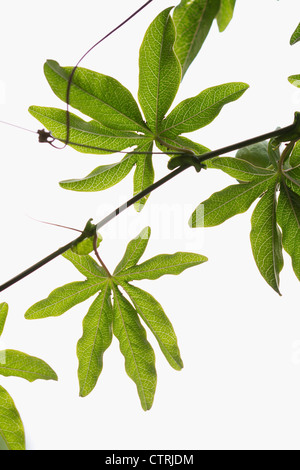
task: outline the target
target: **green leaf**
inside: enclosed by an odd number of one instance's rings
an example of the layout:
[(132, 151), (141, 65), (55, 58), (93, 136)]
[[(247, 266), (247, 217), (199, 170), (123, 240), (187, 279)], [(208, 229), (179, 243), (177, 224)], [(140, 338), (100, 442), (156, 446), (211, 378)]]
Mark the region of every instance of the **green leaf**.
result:
[(70, 283), (56, 289), (50, 294), (48, 298), (41, 301), (35, 304), (26, 311), (25, 318), (28, 319), (38, 319), (59, 316), (66, 312), (74, 306), (86, 300), (90, 297), (98, 292), (103, 287), (103, 283), (98, 278), (94, 277), (84, 281)]
[(63, 257), (70, 261), (81, 274), (88, 278), (97, 278), (95, 282), (101, 283), (106, 282), (107, 278), (107, 274), (105, 270), (90, 256), (86, 255), (78, 255), (71, 250), (69, 250), (63, 254)]
[[(87, 122), (70, 112), (70, 132), (69, 141), (77, 144), (81, 144), (84, 146), (68, 144), (78, 152), (92, 154), (111, 154), (139, 144), (145, 140), (145, 136), (136, 134), (132, 132), (126, 132), (119, 130), (110, 129), (96, 121), (91, 121)], [(66, 122), (66, 111), (55, 108), (40, 107), (36, 106), (31, 106), (28, 111), (47, 128), (55, 138), (65, 140), (67, 131)], [(97, 149), (102, 147), (104, 150)]]
[(31, 356), (19, 351), (11, 350), (4, 350), (0, 352), (0, 375), (6, 376), (6, 377), (10, 376), (19, 377), (25, 379), (30, 382), (32, 382), (39, 379), (44, 380), (53, 380), (57, 381), (58, 379), (56, 374), (51, 367), (42, 360), (38, 358)]
[(169, 255), (165, 254), (156, 256), (139, 265), (131, 267), (125, 271), (123, 271), (116, 276), (117, 281), (119, 279), (123, 281), (141, 280), (146, 279), (154, 280), (164, 275), (177, 275), (189, 268), (206, 262), (208, 259), (204, 256), (198, 254), (192, 253), (177, 252), (177, 253)]
[(125, 178), (130, 172), (135, 164), (137, 159), (136, 155), (128, 154), (119, 162), (111, 165), (107, 165), (98, 167), (85, 177), (80, 179), (73, 179), (62, 181), (59, 183), (62, 188), (69, 190), (85, 192), (93, 192), (105, 190), (115, 185)]
[[(137, 104), (132, 95), (121, 83), (111, 77), (82, 68), (78, 68), (75, 73), (72, 82), (70, 94), (70, 105), (109, 128), (127, 131), (135, 131), (150, 132), (143, 120)], [(72, 67), (62, 67), (56, 62), (52, 60), (48, 60), (45, 65), (44, 70), (47, 79), (54, 93), (62, 100), (66, 103), (66, 97), (68, 81), (73, 69)]]
[(291, 257), (294, 271), (300, 281), (300, 196), (296, 194), (287, 187), (285, 183), (282, 183), (281, 188), (280, 195), (278, 200), (277, 217), (278, 222), (282, 230), (283, 242), (283, 246), (285, 250)]
[(138, 313), (150, 329), (156, 338), (162, 351), (170, 365), (176, 370), (180, 370), (183, 368), (183, 364), (177, 342), (177, 338), (172, 325), (161, 306), (149, 293), (129, 284), (125, 283), (122, 285), (133, 303)]
[(132, 240), (128, 244), (124, 255), (122, 259), (116, 268), (114, 272), (114, 276), (136, 265), (144, 253), (147, 247), (149, 239), (151, 235), (151, 231), (150, 227), (146, 227), (141, 231), (139, 235)]
[(292, 75), (288, 77), (289, 82), (293, 85), (298, 88), (300, 88), (300, 74), (295, 74), (297, 75)]
[(251, 221), (252, 225), (252, 229), (250, 235), (252, 249), (255, 261), (260, 272), (268, 284), (280, 295), (279, 284), (279, 274), (283, 267), (282, 242), (282, 238), (281, 233), (277, 224), (276, 215), (277, 203), (276, 190), (276, 185), (275, 188), (270, 188), (259, 201), (253, 213)]
[(299, 23), (296, 29), (291, 37), (290, 41), (290, 45), (293, 45), (300, 41), (300, 23)]
[[(297, 170), (300, 169), (300, 141), (298, 141), (295, 145), (292, 152), (290, 156), (290, 164), (295, 170), (297, 166), (298, 167)], [(300, 176), (300, 171), (299, 173), (299, 178)]]
[(83, 335), (79, 341), (77, 347), (77, 354), (79, 361), (79, 365), (78, 374), (80, 386), (80, 396), (85, 397), (93, 390), (103, 369), (103, 354), (110, 345), (112, 341), (112, 307), (110, 299), (111, 292), (108, 283), (101, 293), (97, 297), (91, 306), (83, 322)]
[[(94, 236), (91, 237), (87, 238), (77, 244), (73, 247), (72, 246), (71, 251), (78, 255), (89, 255), (94, 249)], [(96, 241), (97, 248), (99, 247), (101, 242), (103, 239), (101, 235), (97, 233), (97, 243)]]
[(270, 187), (275, 185), (277, 181), (277, 175), (273, 175), (263, 180), (259, 179), (252, 182), (229, 186), (221, 191), (215, 193), (208, 199), (199, 205), (193, 213), (188, 224), (193, 228), (198, 227), (210, 227), (218, 225), (224, 222), (230, 218), (236, 215), (247, 211), (253, 202)]
[(271, 170), (268, 170), (264, 168), (255, 166), (245, 160), (241, 160), (236, 158), (228, 157), (218, 157), (206, 161), (205, 163), (208, 168), (217, 169), (221, 170), (230, 176), (244, 182), (250, 182), (254, 180), (264, 179), (268, 176), (273, 176), (271, 175), (275, 173)]
[(233, 16), (236, 0), (221, 0), (221, 7), (219, 12), (217, 16), (217, 21), (220, 33), (221, 32), (223, 32), (231, 21)]
[(165, 133), (169, 137), (175, 135), (194, 131), (207, 125), (213, 121), (218, 115), (225, 104), (235, 101), (250, 87), (244, 83), (227, 83), (227, 84), (216, 86), (205, 90), (195, 97), (184, 100), (175, 107), (162, 123), (162, 128), (160, 134), (164, 140)]
[(175, 28), (170, 14), (171, 8), (167, 8), (156, 17), (149, 27), (146, 33), (140, 49), (139, 65), (140, 69), (138, 97), (149, 127), (156, 134), (161, 122), (172, 103), (177, 93), (181, 79), (181, 66), (174, 52), (175, 32)]
[(120, 343), (120, 349), (125, 359), (125, 368), (128, 375), (136, 384), (142, 407), (146, 411), (151, 409), (153, 403), (157, 381), (155, 366), (155, 356), (152, 347), (148, 342), (145, 330), (141, 324), (134, 308), (121, 293), (118, 288), (114, 285), (113, 328), (114, 334), (118, 339)]
[(8, 308), (9, 308), (7, 303), (1, 303), (0, 306), (0, 336), (2, 335), (4, 328), (6, 320), (8, 313)]
[(173, 18), (176, 29), (176, 33), (175, 52), (181, 64), (182, 70), (182, 74), (183, 76), (199, 52), (210, 30), (212, 23), (218, 12), (220, 7), (220, 0), (182, 0), (178, 6), (174, 10)]
[(236, 158), (241, 159), (239, 160), (244, 160), (258, 167), (265, 168), (269, 167), (271, 162), (270, 161), (268, 150), (268, 143), (269, 142), (265, 141), (240, 149), (236, 154)]
[[(152, 155), (137, 155), (136, 162), (136, 169), (134, 175), (134, 196), (154, 183), (155, 174), (154, 171), (152, 159)], [(140, 212), (144, 207), (150, 195), (150, 194), (137, 201), (134, 206), (137, 212)], [(153, 147), (153, 142), (145, 148), (145, 151), (152, 151)], [(142, 148), (138, 149), (142, 151)]]
[(25, 436), (23, 424), (18, 411), (15, 405), (13, 400), (9, 394), (4, 388), (0, 386), (0, 450), (8, 450), (25, 451)]

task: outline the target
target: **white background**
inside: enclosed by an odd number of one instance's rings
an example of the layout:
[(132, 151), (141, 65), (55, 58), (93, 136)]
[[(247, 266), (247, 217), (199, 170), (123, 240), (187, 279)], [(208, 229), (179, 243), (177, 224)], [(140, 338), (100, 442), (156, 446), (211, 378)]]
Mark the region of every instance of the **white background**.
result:
[[(182, 372), (171, 370), (150, 333), (149, 338), (157, 353), (158, 387), (153, 409), (146, 413), (141, 409), (134, 383), (125, 375), (124, 364), (116, 339), (105, 356), (104, 371), (94, 392), (85, 399), (78, 398), (76, 343), (82, 333), (82, 320), (92, 300), (78, 306), (59, 318), (32, 321), (24, 320), (24, 313), (35, 302), (45, 297), (56, 287), (83, 278), (65, 259), (58, 259), (2, 294), (0, 300), (9, 302), (10, 311), (0, 348), (14, 348), (45, 359), (59, 374), (59, 383), (40, 381), (30, 384), (20, 379), (1, 377), (0, 382), (12, 395), (24, 421), (28, 450), (161, 449), (300, 449), (300, 331), (299, 286), (287, 255), (281, 279), (282, 298), (274, 293), (258, 272), (251, 253), (249, 238), (251, 212), (238, 216), (215, 228), (191, 230), (187, 223), (192, 210), (212, 193), (235, 181), (218, 171), (197, 173), (191, 169), (151, 195), (144, 211), (138, 215), (132, 208), (103, 229), (102, 256), (111, 269), (119, 260), (129, 240), (148, 224), (153, 228), (146, 258), (163, 252), (192, 251), (207, 255), (210, 262), (187, 271), (180, 276), (168, 276), (151, 283), (146, 281), (136, 284), (152, 293), (163, 305), (176, 330), (185, 366)], [(264, 133), (292, 123), (294, 110), (300, 111), (300, 92), (288, 83), (287, 76), (300, 72), (300, 45), (290, 46), (289, 40), (300, 19), (299, 0), (238, 0), (234, 20), (225, 32), (220, 35), (215, 24), (200, 54), (186, 75), (175, 103), (195, 95), (207, 87), (233, 81), (246, 81), (251, 87), (239, 101), (226, 106), (214, 123), (188, 137), (213, 149)], [(132, 174), (117, 186), (102, 193), (88, 194), (68, 192), (57, 185), (60, 180), (84, 176), (101, 164), (119, 160), (119, 156), (99, 156), (83, 155), (71, 149), (59, 151), (38, 143), (35, 135), (2, 125), (0, 129), (1, 146), (0, 171), (1, 212), (0, 283), (5, 281), (74, 238), (73, 232), (35, 222), (30, 217), (81, 228), (91, 216), (97, 221), (132, 195)], [(91, 45), (141, 5), (141, 1), (102, 0), (40, 2), (39, 0), (1, 2), (1, 33), (0, 118), (36, 131), (42, 127), (27, 111), (30, 104), (65, 107), (53, 94), (42, 74), (45, 59), (55, 59), (62, 65), (73, 65)], [(81, 65), (118, 78), (136, 97), (138, 85), (138, 50), (147, 27), (159, 12), (171, 5), (170, 0), (156, 0), (145, 11), (91, 54)], [(166, 156), (155, 156), (156, 178), (167, 173)]]

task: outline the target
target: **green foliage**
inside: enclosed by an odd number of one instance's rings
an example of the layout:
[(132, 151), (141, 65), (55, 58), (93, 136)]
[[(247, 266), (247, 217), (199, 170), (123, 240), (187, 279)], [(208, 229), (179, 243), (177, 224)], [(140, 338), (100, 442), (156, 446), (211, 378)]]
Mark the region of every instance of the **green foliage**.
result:
[(235, 0), (182, 0), (178, 6), (174, 9), (173, 18), (176, 29), (176, 34), (175, 51), (182, 67), (182, 76), (184, 76), (187, 70), (198, 54), (202, 47), (210, 31), (214, 19), (216, 19), (221, 33), (225, 30), (232, 19), (235, 5)]
[(174, 9), (173, 18), (176, 27), (177, 35), (175, 45), (175, 51), (182, 67), (183, 76), (199, 52), (210, 30), (212, 23), (220, 9), (221, 1), (219, 0), (182, 0), (179, 5)]
[[(218, 115), (225, 104), (235, 101), (246, 91), (248, 85), (241, 83), (230, 83), (210, 88), (191, 98), (185, 100), (178, 105), (166, 116), (176, 96), (182, 77), (182, 67), (187, 67), (201, 46), (220, 7), (220, 1), (198, 2), (182, 2), (174, 12), (174, 22), (170, 14), (172, 8), (166, 9), (157, 16), (147, 30), (140, 49), (139, 60), (139, 83), (138, 98), (145, 117), (144, 121), (138, 105), (130, 92), (119, 82), (111, 77), (82, 68), (76, 70), (72, 82), (69, 101), (71, 106), (94, 120), (87, 122), (73, 114), (70, 115), (70, 146), (83, 153), (102, 154), (111, 154), (134, 146), (135, 154), (130, 152), (119, 162), (98, 167), (84, 178), (69, 179), (59, 184), (65, 189), (79, 191), (98, 191), (106, 189), (120, 182), (135, 166), (134, 181), (134, 195), (154, 183), (154, 172), (152, 158), (153, 142), (164, 152), (174, 151), (198, 155), (206, 152), (207, 148), (188, 139), (181, 134), (195, 131), (211, 123)], [(66, 136), (66, 112), (60, 109), (32, 106), (29, 112), (49, 129), (54, 137), (63, 141)], [(72, 71), (72, 67), (61, 67), (56, 61), (50, 60), (45, 63), (45, 75), (53, 91), (61, 100), (66, 101), (68, 81)], [(139, 212), (146, 202), (148, 196), (134, 206)], [(184, 52), (179, 61), (175, 52), (183, 47)], [(198, 32), (192, 45), (190, 34), (194, 29)], [(180, 42), (185, 41), (183, 45), (179, 45), (178, 32), (183, 27)], [(175, 25), (177, 29), (177, 44), (175, 40)], [(189, 35), (183, 34), (188, 29)]]
[(219, 12), (217, 16), (217, 20), (220, 32), (222, 32), (225, 30), (232, 19), (234, 11), (236, 0), (221, 0), (221, 7)]
[[(37, 319), (60, 315), (93, 295), (98, 294), (83, 321), (83, 334), (78, 343), (77, 352), (79, 363), (78, 373), (81, 396), (86, 396), (94, 389), (103, 368), (103, 355), (111, 343), (113, 333), (120, 342), (120, 349), (125, 359), (125, 367), (128, 375), (135, 382), (143, 409), (149, 411), (153, 402), (156, 386), (155, 356), (139, 317), (143, 320), (155, 336), (162, 351), (169, 363), (174, 369), (179, 370), (183, 367), (175, 333), (171, 324), (159, 303), (148, 293), (130, 284), (129, 281), (148, 279), (156, 279), (164, 275), (178, 275), (186, 269), (207, 261), (206, 257), (192, 253), (176, 253), (172, 255), (159, 255), (140, 264), (137, 264), (145, 251), (150, 237), (150, 228), (146, 227), (137, 237), (130, 241), (122, 259), (117, 266), (112, 276), (89, 255), (78, 255), (69, 250), (64, 256), (86, 277), (85, 281), (68, 284), (53, 291), (48, 298), (33, 305), (25, 314), (26, 319)], [(120, 289), (124, 290), (129, 297), (130, 301), (124, 296)], [(113, 293), (113, 301), (110, 300)]]
[(214, 194), (199, 205), (193, 213), (189, 222), (192, 227), (210, 227), (218, 225), (232, 217), (249, 209), (256, 199), (260, 199), (254, 210), (251, 221), (252, 225), (250, 239), (254, 258), (260, 272), (268, 284), (279, 294), (279, 276), (283, 266), (283, 259), (282, 252), (283, 248), (291, 257), (295, 274), (300, 279), (300, 163), (300, 142), (289, 144), (281, 155), (278, 147), (273, 140), (238, 151), (236, 158), (228, 157), (218, 157), (206, 162), (208, 168), (221, 170), (240, 181), (240, 184), (232, 185)]
[(300, 23), (299, 23), (290, 40), (290, 44), (293, 45), (300, 41)]
[[(22, 352), (7, 349), (0, 351), (0, 375), (7, 377), (17, 377), (25, 379), (30, 382), (40, 379), (45, 380), (58, 380), (57, 375), (50, 366), (40, 359), (26, 354)], [(0, 385), (0, 450), (25, 450), (25, 436), (23, 424), (21, 418), (12, 398), (4, 388)], [(5, 303), (0, 303), (0, 337), (3, 331), (8, 312), (8, 305)]]

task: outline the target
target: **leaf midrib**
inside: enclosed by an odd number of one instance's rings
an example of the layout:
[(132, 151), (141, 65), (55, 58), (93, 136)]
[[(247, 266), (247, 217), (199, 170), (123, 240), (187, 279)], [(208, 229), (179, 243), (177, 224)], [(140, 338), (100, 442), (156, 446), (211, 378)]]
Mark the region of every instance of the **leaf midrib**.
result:
[(113, 285), (114, 297), (114, 299), (117, 304), (120, 317), (123, 325), (123, 329), (125, 333), (130, 349), (131, 353), (135, 366), (138, 375), (139, 383), (140, 384), (139, 388), (142, 392), (145, 405), (149, 405), (146, 398), (142, 381), (140, 374), (138, 365), (136, 361), (134, 352), (131, 345), (131, 342), (128, 335), (126, 325), (123, 317), (122, 312), (119, 301), (117, 292), (116, 291), (117, 289), (115, 285)]
[(103, 314), (104, 306), (105, 303), (107, 299), (106, 300), (107, 293), (109, 286), (109, 284), (108, 281), (105, 287), (105, 291), (101, 291), (103, 292), (103, 302), (102, 302), (98, 319), (97, 326), (94, 337), (94, 340), (92, 344), (92, 352), (90, 355), (90, 357), (87, 369), (87, 373), (85, 375), (85, 379), (83, 387), (82, 385), (82, 389), (83, 391), (85, 387), (87, 382), (91, 364), (91, 360), (92, 356), (94, 353), (96, 340), (97, 334), (99, 330), (99, 325)]

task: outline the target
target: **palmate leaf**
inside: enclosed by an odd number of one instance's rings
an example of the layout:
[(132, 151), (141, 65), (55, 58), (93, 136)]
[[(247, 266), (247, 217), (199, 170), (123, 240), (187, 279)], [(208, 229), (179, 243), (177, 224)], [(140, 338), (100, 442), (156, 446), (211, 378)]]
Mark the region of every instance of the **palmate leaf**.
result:
[(277, 206), (277, 185), (269, 189), (262, 197), (254, 210), (251, 221), (252, 225), (250, 236), (253, 254), (258, 268), (267, 283), (279, 294), (279, 274), (283, 267), (282, 242), (281, 233), (277, 224), (276, 214)]
[[(100, 166), (86, 176), (62, 181), (59, 185), (65, 189), (89, 192), (107, 189), (121, 181), (136, 166), (134, 176), (134, 196), (154, 182), (154, 170), (152, 160), (153, 142), (163, 151), (172, 156), (171, 151), (177, 154), (176, 161), (169, 162), (169, 169), (188, 164), (194, 165), (198, 172), (202, 167), (192, 153), (200, 155), (209, 149), (188, 139), (180, 134), (194, 131), (208, 124), (217, 117), (224, 105), (238, 99), (249, 86), (243, 83), (230, 83), (210, 88), (197, 95), (182, 102), (165, 118), (178, 90), (181, 80), (181, 66), (174, 50), (175, 38), (175, 28), (171, 13), (172, 8), (168, 8), (159, 14), (149, 26), (140, 49), (139, 62), (139, 84), (138, 97), (147, 122), (144, 121), (138, 106), (131, 93), (118, 81), (108, 76), (79, 67), (75, 69), (71, 67), (61, 67), (56, 61), (50, 60), (46, 62), (44, 69), (46, 77), (54, 93), (62, 100), (94, 120), (87, 122), (75, 115), (59, 109), (32, 106), (29, 111), (50, 130), (53, 137), (63, 141), (69, 136), (68, 145), (81, 152), (95, 154), (107, 154), (122, 152), (131, 147), (135, 149), (119, 162)], [(220, 5), (219, 0), (203, 2), (181, 2), (189, 13), (189, 18), (197, 32), (197, 37), (191, 41), (199, 47), (199, 38), (205, 30), (207, 21), (211, 21), (211, 7), (215, 15)], [(136, 211), (142, 210), (149, 195), (135, 204)], [(194, 21), (190, 14), (199, 7), (202, 12), (199, 17)], [(184, 160), (178, 161), (178, 154), (181, 150), (188, 153)], [(70, 92), (68, 101), (67, 96), (68, 87)], [(72, 82), (68, 82), (72, 74)], [(67, 122), (70, 126), (67, 130)]]
[[(124, 356), (126, 371), (137, 387), (143, 409), (148, 410), (152, 407), (156, 385), (155, 355), (147, 340), (146, 333), (139, 319), (139, 315), (155, 336), (164, 355), (174, 369), (180, 370), (183, 366), (174, 330), (158, 301), (148, 293), (131, 285), (129, 281), (145, 279), (156, 279), (164, 275), (179, 274), (186, 269), (207, 261), (206, 257), (192, 253), (176, 253), (172, 255), (160, 255), (138, 264), (146, 249), (151, 233), (150, 228), (146, 227), (128, 245), (112, 276), (89, 255), (78, 255), (70, 250), (63, 255), (86, 277), (85, 281), (68, 284), (53, 291), (48, 298), (36, 303), (26, 312), (25, 317), (29, 319), (43, 318), (61, 315), (75, 305), (100, 292), (90, 307), (83, 321), (83, 335), (78, 342), (77, 351), (79, 362), (78, 374), (81, 396), (87, 396), (96, 385), (103, 367), (103, 356), (112, 341), (112, 332), (119, 339), (121, 352)], [(130, 300), (127, 300), (119, 289), (124, 289)], [(113, 292), (113, 306), (110, 300)]]
[(163, 121), (160, 130), (160, 135), (162, 138), (195, 131), (211, 123), (218, 115), (225, 104), (232, 102), (240, 98), (249, 87), (246, 83), (228, 83), (226, 84), (217, 86), (206, 89), (196, 96), (185, 100), (178, 104)]
[(151, 24), (146, 33), (140, 49), (139, 66), (139, 88), (138, 97), (148, 125), (153, 132), (157, 133), (161, 122), (172, 103), (177, 93), (181, 79), (181, 67), (174, 51), (175, 33), (175, 28), (170, 13), (172, 8), (168, 8), (159, 14)]
[(0, 386), (0, 450), (10, 450), (25, 451), (25, 436), (23, 424), (18, 411), (15, 405), (13, 400), (9, 394), (4, 388)]
[[(73, 77), (70, 95), (70, 105), (109, 128), (127, 131), (131, 131), (150, 132), (144, 122), (136, 102), (130, 92), (114, 78), (82, 68), (78, 68)], [(66, 101), (68, 80), (73, 69), (72, 67), (62, 67), (56, 62), (52, 60), (48, 60), (45, 65), (44, 69), (45, 75), (53, 91), (61, 100)]]
[(182, 0), (178, 6), (174, 9), (173, 18), (176, 29), (176, 34), (175, 51), (182, 67), (182, 74), (183, 76), (199, 52), (210, 30), (213, 21), (218, 13), (221, 4), (220, 0)]

